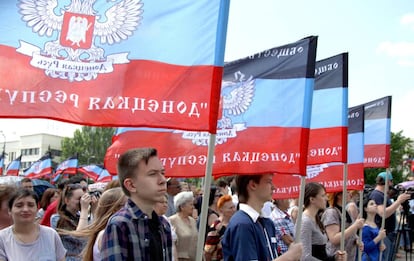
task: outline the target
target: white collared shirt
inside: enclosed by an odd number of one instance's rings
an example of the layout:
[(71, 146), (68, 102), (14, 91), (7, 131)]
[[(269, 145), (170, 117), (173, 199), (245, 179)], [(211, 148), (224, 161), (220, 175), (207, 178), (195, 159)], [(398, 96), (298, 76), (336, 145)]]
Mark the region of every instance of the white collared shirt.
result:
[(264, 217), (263, 213), (258, 213), (255, 209), (248, 205), (243, 203), (240, 203), (239, 205), (239, 209), (243, 211), (251, 217), (254, 222), (258, 221), (257, 220), (260, 216)]

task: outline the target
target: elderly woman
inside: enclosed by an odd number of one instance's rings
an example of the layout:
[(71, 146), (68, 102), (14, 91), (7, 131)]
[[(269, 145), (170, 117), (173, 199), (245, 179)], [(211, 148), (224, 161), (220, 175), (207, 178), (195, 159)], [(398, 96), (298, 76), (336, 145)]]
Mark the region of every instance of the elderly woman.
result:
[(222, 248), (221, 243), (221, 239), (229, 222), (231, 217), (232, 217), (236, 210), (235, 206), (230, 195), (226, 194), (226, 195), (220, 197), (217, 202), (217, 207), (219, 214), (219, 218), (212, 223), (210, 231), (207, 236), (204, 248), (205, 261), (216, 260), (223, 260)]
[(174, 196), (174, 205), (177, 211), (177, 213), (169, 217), (171, 224), (177, 235), (177, 240), (176, 245), (178, 260), (196, 260), (196, 252), (198, 233), (196, 226), (196, 222), (192, 215), (194, 207), (194, 197), (192, 192), (183, 191)]
[(11, 197), (8, 203), (9, 211), (13, 220), (13, 225), (1, 230), (0, 231), (0, 260), (65, 260), (66, 251), (56, 231), (51, 228), (37, 224), (36, 219), (38, 200), (37, 196), (34, 191), (21, 188), (16, 191)]

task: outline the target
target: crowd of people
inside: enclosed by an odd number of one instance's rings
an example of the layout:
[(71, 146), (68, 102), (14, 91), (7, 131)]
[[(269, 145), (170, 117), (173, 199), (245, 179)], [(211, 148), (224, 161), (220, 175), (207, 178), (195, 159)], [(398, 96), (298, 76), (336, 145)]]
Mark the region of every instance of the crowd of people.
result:
[[(154, 148), (140, 148), (127, 151), (118, 159), (118, 180), (110, 182), (103, 190), (89, 191), (87, 180), (75, 177), (65, 181), (55, 188), (45, 190), (41, 198), (34, 192), (32, 180), (25, 178), (15, 185), (0, 185), (0, 260), (175, 260), (196, 260), (198, 239), (204, 241), (203, 259), (208, 261), (215, 260), (358, 260), (358, 252), (362, 252), (362, 261), (378, 260), (381, 254), (383, 260), (393, 260), (396, 238), (396, 211), (412, 196), (403, 192), (393, 201), (389, 198), (384, 206), (384, 187), (392, 184), (392, 176), (387, 172), (378, 173), (375, 189), (364, 197), (363, 213), (359, 213), (357, 202), (359, 193), (327, 193), (322, 184), (310, 182), (305, 185), (303, 211), (300, 229), (300, 239), (295, 240), (297, 213), (299, 208), (297, 199), (272, 199), (274, 188), (272, 174), (252, 175), (237, 175), (230, 179), (220, 179), (216, 184), (211, 186), (204, 235), (199, 234), (201, 209), (203, 194), (176, 178), (166, 178), (164, 168)], [(341, 216), (345, 216), (345, 231), (341, 232)], [(385, 229), (381, 228), (381, 216), (385, 217)], [(344, 249), (341, 249), (341, 236), (344, 236)], [(362, 238), (358, 237), (358, 231), (362, 231)], [(347, 204), (343, 205), (344, 196)]]

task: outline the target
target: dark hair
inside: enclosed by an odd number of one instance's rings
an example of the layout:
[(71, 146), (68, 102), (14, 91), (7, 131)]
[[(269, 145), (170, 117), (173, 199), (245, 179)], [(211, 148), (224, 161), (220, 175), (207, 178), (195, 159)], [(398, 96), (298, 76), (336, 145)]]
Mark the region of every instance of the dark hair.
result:
[(88, 183), (86, 178), (83, 178), (85, 177), (78, 175), (74, 175), (76, 176), (72, 176), (69, 180), (69, 183), (73, 184), (77, 183), (81, 183), (79, 182), (83, 181), (87, 183)]
[(258, 184), (260, 181), (263, 175), (238, 175), (235, 180), (237, 188), (238, 197), (239, 199), (239, 203), (247, 203), (249, 196), (247, 189), (247, 187), (250, 181), (252, 180), (253, 182)]
[(367, 213), (365, 209), (367, 206), (369, 202), (369, 201), (373, 200), (368, 197), (365, 197), (363, 201), (363, 205), (362, 210), (363, 208), (363, 212), (362, 215), (363, 213), (363, 218), (366, 219), (367, 217)]
[(69, 184), (69, 180), (68, 179), (64, 179), (66, 180), (63, 180), (57, 184), (57, 188), (62, 191), (63, 191), (67, 184)]
[(55, 193), (59, 193), (57, 189), (51, 188), (49, 188), (45, 190), (40, 201), (40, 202), (39, 206), (44, 210), (46, 210), (48, 206), (49, 206), (51, 202), (50, 201), (52, 197), (53, 197)]
[(341, 191), (339, 192), (337, 192), (329, 193), (328, 198), (328, 203), (330, 207), (335, 207), (336, 203), (337, 205), (338, 197), (344, 193)]
[(237, 186), (235, 182), (235, 179), (233, 179), (230, 183), (230, 188), (232, 193), (235, 194), (237, 193)]
[(67, 184), (63, 191), (62, 192), (58, 203), (57, 212), (60, 216), (56, 227), (61, 229), (74, 230), (75, 230), (77, 225), (78, 225), (78, 221), (76, 219), (76, 222), (71, 219), (66, 213), (67, 209), (67, 204), (66, 206), (65, 200), (70, 198), (74, 195), (74, 191), (80, 189), (84, 190), (84, 189), (80, 184), (76, 183), (77, 184)]
[(23, 188), (18, 188), (11, 196), (9, 199), (8, 204), (9, 210), (11, 210), (15, 201), (18, 199), (28, 197), (32, 197), (35, 201), (37, 207), (38, 203), (38, 197), (36, 193), (34, 191)]
[(224, 179), (220, 179), (216, 181), (217, 186), (221, 188), (224, 188), (229, 185), (227, 181)]
[(61, 194), (57, 209), (59, 213), (60, 212), (62, 212), (62, 216), (66, 208), (65, 198), (66, 199), (68, 199), (72, 197), (74, 193), (73, 192), (78, 189), (82, 189), (83, 191), (83, 187), (79, 184), (77, 183), (75, 184), (67, 184), (63, 190)]
[(30, 178), (24, 177), (26, 178), (21, 179), (20, 183), (25, 183), (29, 182), (33, 183), (33, 182)]
[(144, 161), (147, 165), (150, 158), (157, 156), (157, 150), (153, 148), (138, 148), (129, 150), (120, 156), (118, 160), (117, 169), (119, 179), (123, 192), (129, 197), (131, 195), (127, 188), (125, 187), (124, 182), (127, 178), (132, 178), (138, 168), (140, 161)]
[(324, 186), (319, 183), (315, 182), (310, 182), (305, 185), (304, 205), (304, 208), (307, 208), (310, 204), (310, 198), (312, 197), (316, 197), (319, 193), (322, 190), (326, 191), (325, 190)]
[(210, 206), (212, 206), (215, 198), (216, 190), (217, 192), (217, 187), (215, 186), (211, 186), (210, 189), (209, 205)]
[[(321, 190), (326, 191), (324, 186), (319, 183), (315, 182), (310, 182), (305, 185), (304, 204), (304, 208), (306, 209), (310, 204), (310, 198), (314, 198), (318, 195)], [(321, 215), (323, 212), (323, 210), (319, 210), (315, 218), (317, 224), (322, 232), (325, 233), (325, 229), (324, 226), (321, 221)]]
[(168, 187), (174, 184), (172, 184), (173, 181), (177, 180), (178, 184), (179, 183), (177, 179), (175, 178), (168, 178), (166, 182), (167, 186)]
[(382, 178), (384, 177), (378, 176), (376, 178), (376, 184), (379, 185), (385, 185), (385, 180)]

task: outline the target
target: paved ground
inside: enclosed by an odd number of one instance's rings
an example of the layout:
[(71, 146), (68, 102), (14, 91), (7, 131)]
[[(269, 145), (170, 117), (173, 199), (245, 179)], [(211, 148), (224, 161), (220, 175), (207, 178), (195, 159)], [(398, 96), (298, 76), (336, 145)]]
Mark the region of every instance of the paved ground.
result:
[(398, 253), (399, 255), (400, 256), (395, 259), (398, 260), (414, 261), (414, 253), (410, 253), (405, 251), (406, 250), (400, 249), (399, 249)]

